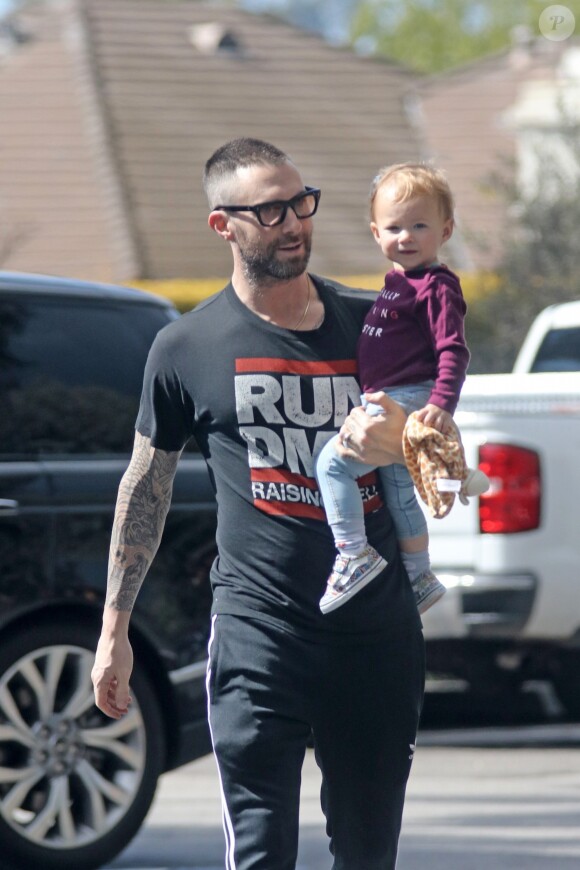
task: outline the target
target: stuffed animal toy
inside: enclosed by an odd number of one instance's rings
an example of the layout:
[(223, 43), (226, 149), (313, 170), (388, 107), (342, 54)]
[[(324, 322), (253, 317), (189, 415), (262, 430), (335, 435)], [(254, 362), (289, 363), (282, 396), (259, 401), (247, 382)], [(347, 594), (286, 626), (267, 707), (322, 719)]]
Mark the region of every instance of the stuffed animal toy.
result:
[(479, 469), (468, 469), (459, 432), (455, 426), (453, 432), (443, 433), (424, 424), (417, 418), (417, 411), (409, 414), (403, 435), (403, 450), (406, 463), (414, 484), (420, 496), (427, 506), (431, 515), (436, 518), (443, 518), (449, 513), (457, 495), (462, 503), (467, 504), (469, 496), (480, 495), (488, 489), (490, 484), (488, 477)]

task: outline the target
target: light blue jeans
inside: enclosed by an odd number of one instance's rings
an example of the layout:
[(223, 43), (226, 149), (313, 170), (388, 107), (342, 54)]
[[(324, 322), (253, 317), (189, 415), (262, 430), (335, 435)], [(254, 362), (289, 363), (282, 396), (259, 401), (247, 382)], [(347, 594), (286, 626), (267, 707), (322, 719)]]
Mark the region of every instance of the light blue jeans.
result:
[[(316, 464), (315, 473), (326, 511), (327, 519), (337, 543), (356, 539), (365, 539), (364, 511), (357, 478), (376, 468), (353, 459), (341, 457), (335, 449), (338, 439), (338, 434), (328, 442), (319, 454)], [(427, 533), (426, 519), (416, 499), (412, 478), (404, 464), (392, 464), (378, 469), (387, 505), (395, 526), (399, 540), (418, 537)], [(431, 393), (433, 380), (405, 386), (384, 388), (383, 392), (399, 404), (408, 414), (425, 406)], [(361, 401), (370, 415), (376, 415), (384, 412), (381, 406), (368, 403), (361, 396)]]

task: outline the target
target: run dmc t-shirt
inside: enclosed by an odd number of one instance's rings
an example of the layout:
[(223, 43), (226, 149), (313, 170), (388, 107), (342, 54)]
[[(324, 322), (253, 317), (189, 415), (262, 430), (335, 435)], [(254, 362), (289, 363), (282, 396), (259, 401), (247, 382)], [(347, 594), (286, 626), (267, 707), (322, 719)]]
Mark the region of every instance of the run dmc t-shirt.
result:
[(314, 474), (314, 456), (339, 429), (352, 407), (361, 404), (355, 356), (356, 345), (369, 301), (344, 294), (328, 282), (314, 278), (326, 311), (322, 326), (312, 331), (290, 331), (265, 322), (242, 304), (231, 285), (163, 329), (154, 342), (147, 363), (137, 429), (161, 450), (178, 452), (193, 435), (207, 463), (218, 504), (217, 544), (219, 554), (212, 569), (213, 612), (238, 614), (274, 621), (292, 631), (338, 638), (363, 632), (371, 638), (396, 623), (418, 621), (412, 593), (399, 559), (393, 527), (383, 503), (377, 475), (362, 465), (359, 483), (370, 540), (390, 563), (385, 572), (344, 607), (323, 616), (317, 606), (336, 555)]

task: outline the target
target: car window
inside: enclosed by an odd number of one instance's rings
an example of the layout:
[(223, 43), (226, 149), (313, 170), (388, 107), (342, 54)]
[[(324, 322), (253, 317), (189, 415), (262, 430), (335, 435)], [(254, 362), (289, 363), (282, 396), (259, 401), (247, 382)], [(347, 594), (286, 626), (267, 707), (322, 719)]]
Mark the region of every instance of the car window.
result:
[(99, 303), (92, 300), (11, 296), (0, 298), (0, 406), (7, 409), (0, 414), (0, 459), (43, 454), (128, 453), (131, 449), (146, 357), (155, 335), (171, 318), (171, 311), (160, 307), (122, 303)]
[(533, 372), (580, 371), (580, 327), (562, 328), (550, 330), (546, 335), (539, 349), (532, 367)]

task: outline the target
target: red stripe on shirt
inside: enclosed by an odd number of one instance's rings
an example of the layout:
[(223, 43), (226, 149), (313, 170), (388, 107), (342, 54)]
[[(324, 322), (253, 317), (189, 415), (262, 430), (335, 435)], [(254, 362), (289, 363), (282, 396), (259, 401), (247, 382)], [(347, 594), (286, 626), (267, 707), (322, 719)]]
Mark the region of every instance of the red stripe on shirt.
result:
[[(261, 499), (254, 499), (254, 506), (258, 509), (271, 515), (304, 517), (321, 521), (326, 521), (326, 515), (323, 509), (314, 505), (311, 505), (298, 502), (291, 502), (269, 501)], [(383, 504), (380, 496), (376, 496), (363, 503), (363, 510), (365, 515), (380, 508)]]
[(325, 514), (322, 508), (312, 505), (295, 502), (266, 501), (257, 498), (254, 502), (255, 507), (264, 512), (272, 515), (304, 517), (318, 520), (325, 521)]
[(357, 365), (355, 359), (343, 360), (319, 361), (312, 362), (308, 361), (291, 360), (279, 358), (242, 358), (236, 360), (236, 372), (276, 372), (301, 375), (310, 375), (357, 374)]
[[(298, 501), (282, 499), (265, 499), (259, 497), (252, 499), (255, 507), (271, 515), (304, 517), (322, 521), (326, 521), (326, 514), (322, 507), (303, 501)], [(252, 482), (270, 483), (274, 484), (281, 483), (305, 488), (311, 491), (317, 491), (318, 487), (315, 479), (296, 474), (284, 469), (258, 469), (252, 468), (251, 473)], [(382, 507), (383, 501), (380, 495), (376, 494), (363, 501), (363, 511), (365, 515)], [(376, 485), (376, 472), (373, 470), (357, 480), (360, 487)]]
[(262, 469), (251, 468), (251, 480), (265, 482), (279, 482), (290, 483), (304, 486), (310, 489), (315, 490), (317, 486), (315, 479), (293, 473), (286, 470), (270, 469), (272, 468)]

